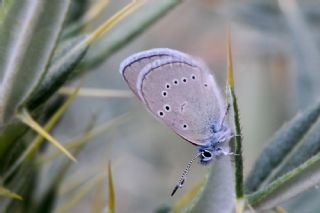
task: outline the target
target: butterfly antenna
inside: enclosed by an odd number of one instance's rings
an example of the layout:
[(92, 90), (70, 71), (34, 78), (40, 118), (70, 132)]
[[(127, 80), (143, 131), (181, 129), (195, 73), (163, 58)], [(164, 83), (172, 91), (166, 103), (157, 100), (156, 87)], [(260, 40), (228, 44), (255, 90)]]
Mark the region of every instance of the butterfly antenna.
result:
[(177, 184), (174, 188), (171, 194), (172, 197), (180, 187), (181, 188), (182, 188), (184, 184), (188, 173), (190, 169), (192, 164), (202, 153), (201, 152), (197, 154), (187, 165), (182, 174), (180, 179)]

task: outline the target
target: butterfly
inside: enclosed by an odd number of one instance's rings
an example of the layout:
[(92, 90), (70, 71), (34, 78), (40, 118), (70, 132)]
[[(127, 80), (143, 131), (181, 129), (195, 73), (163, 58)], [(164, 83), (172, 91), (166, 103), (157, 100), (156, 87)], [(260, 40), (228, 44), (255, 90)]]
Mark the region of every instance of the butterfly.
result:
[(208, 67), (200, 60), (180, 51), (167, 48), (157, 48), (144, 51), (131, 55), (122, 62), (120, 66), (120, 72), (131, 90), (140, 100), (152, 115), (167, 126), (184, 139), (197, 147), (198, 151), (197, 155), (190, 161), (173, 191), (171, 196), (184, 184), (187, 174), (194, 160), (199, 159), (200, 163), (205, 165), (222, 156), (232, 154), (225, 142), (230, 140), (233, 136), (230, 126), (226, 121), (226, 117), (229, 107), (225, 104), (217, 84)]

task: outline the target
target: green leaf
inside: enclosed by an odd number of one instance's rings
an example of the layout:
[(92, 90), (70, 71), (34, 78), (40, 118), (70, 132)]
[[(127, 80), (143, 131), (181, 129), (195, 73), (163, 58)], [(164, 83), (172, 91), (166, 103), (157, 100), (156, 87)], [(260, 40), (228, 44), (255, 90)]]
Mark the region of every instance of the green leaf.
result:
[(288, 123), (283, 126), (274, 136), (269, 144), (262, 152), (260, 156), (256, 162), (254, 167), (248, 177), (246, 183), (246, 187), (247, 193), (251, 193), (258, 190), (261, 187), (269, 182), (271, 177), (273, 173), (287, 157), (287, 156), (291, 156), (291, 153), (305, 135), (316, 121), (320, 115), (320, 102), (314, 106), (307, 110), (303, 114), (299, 114), (293, 119)]
[(25, 209), (29, 207), (32, 201), (31, 197), (32, 198), (36, 189), (35, 184), (37, 181), (37, 169), (34, 165), (33, 163), (27, 165), (23, 165), (10, 179), (10, 180), (5, 182), (5, 186), (9, 189), (20, 195), (23, 199), (24, 200), (8, 199), (2, 199), (2, 197), (0, 197), (0, 212), (21, 212), (21, 209)]
[(293, 49), (292, 53), (294, 58), (293, 59), (295, 66), (294, 79), (296, 79), (296, 92), (300, 109), (303, 109), (311, 103), (314, 99), (318, 97), (319, 92), (320, 88), (320, 74), (319, 70), (320, 64), (320, 54), (315, 37), (312, 33), (313, 29), (308, 26), (308, 21), (301, 10), (299, 6), (303, 2), (294, 1), (296, 0), (284, 1), (278, 0), (279, 7), (283, 14), (287, 22), (289, 28), (291, 32), (290, 35), (292, 41)]
[(194, 205), (191, 212), (200, 212), (204, 213), (209, 212), (229, 213), (233, 212), (235, 205), (235, 196), (233, 176), (234, 172), (232, 167), (231, 162), (229, 157), (224, 157), (220, 159), (213, 163), (207, 182), (203, 187), (196, 200), (196, 204), (192, 203), (190, 205)]
[[(45, 77), (44, 81), (42, 81), (39, 87), (31, 99), (28, 103), (28, 108), (33, 108), (37, 106), (37, 104), (42, 102), (49, 98), (56, 90), (68, 80), (69, 80), (71, 75), (75, 75), (82, 72), (75, 72), (74, 68), (82, 58), (86, 52), (89, 46), (98, 39), (112, 27), (125, 17), (138, 8), (144, 3), (140, 0), (138, 1), (133, 1), (126, 6), (109, 19), (99, 26), (96, 30), (82, 38), (76, 39), (79, 42), (75, 43), (72, 41), (65, 45), (60, 52), (63, 54), (57, 53), (58, 56), (54, 57), (52, 64), (48, 73)], [(61, 60), (57, 60), (58, 57)], [(72, 47), (71, 43), (73, 43)]]
[(315, 124), (314, 124), (312, 128), (304, 138), (300, 146), (296, 147), (295, 149), (285, 162), (282, 165), (279, 169), (279, 172), (278, 172), (274, 174), (274, 178), (272, 178), (272, 181), (290, 171), (297, 167), (309, 159), (320, 151), (320, 121), (319, 121)]
[(142, 1), (133, 1), (105, 22), (94, 31), (88, 35), (82, 36), (71, 41), (62, 46), (61, 50), (57, 53), (52, 62), (48, 73), (45, 78), (38, 87), (28, 103), (28, 107), (32, 109), (36, 107), (40, 104), (46, 100), (64, 84), (72, 75), (76, 76), (76, 74), (82, 72), (76, 72), (74, 68), (82, 58), (91, 44), (101, 37), (105, 33), (113, 26), (136, 9), (142, 4)]
[(118, 26), (111, 35), (106, 36), (91, 49), (95, 51), (90, 51), (87, 57), (82, 61), (80, 66), (88, 69), (98, 65), (107, 59), (117, 51), (126, 45), (141, 34), (166, 15), (170, 11), (174, 9), (178, 4), (182, 3), (182, 0), (166, 0), (162, 1), (150, 1), (137, 15), (132, 17), (124, 23), (119, 24), (119, 28)]
[(90, 0), (83, 0), (79, 1), (71, 1), (70, 7), (67, 18), (66, 17), (65, 25), (69, 26), (75, 22), (76, 22), (84, 16), (90, 5)]
[(85, 54), (89, 46), (87, 45), (83, 45), (83, 41), (87, 38), (87, 35), (80, 35), (80, 36), (68, 40), (62, 43), (58, 48), (54, 55), (52, 60), (48, 71), (44, 78), (33, 93), (27, 103), (28, 109), (33, 109), (43, 103), (47, 100), (65, 83), (69, 80), (71, 76), (75, 74), (76, 70), (74, 69)]
[(248, 196), (248, 199), (251, 205), (257, 210), (270, 209), (289, 199), (310, 188), (313, 187), (320, 182), (320, 152), (298, 167), (282, 176), (277, 179), (260, 190)]
[(12, 122), (11, 124), (7, 125), (1, 130), (0, 139), (0, 174), (2, 174), (7, 168), (11, 163), (12, 160), (16, 158), (19, 153), (19, 151), (17, 150), (23, 149), (24, 144), (22, 143), (21, 138), (22, 136), (28, 132), (28, 127), (20, 122)]
[[(109, 0), (99, 0), (94, 2), (92, 6), (91, 5), (89, 9), (88, 8), (84, 8), (84, 6), (87, 6), (85, 2), (87, 1), (78, 1), (72, 3), (71, 7), (71, 11), (73, 11), (73, 13), (77, 13), (76, 12), (79, 7), (83, 9), (88, 9), (88, 10), (82, 12), (86, 12), (82, 14), (81, 13), (81, 17), (79, 16), (80, 14), (73, 14), (75, 15), (70, 14), (70, 19), (73, 18), (70, 24), (68, 24), (67, 28), (63, 30), (62, 39), (65, 39), (74, 36), (87, 26), (91, 24), (92, 24), (93, 20), (94, 22), (98, 16), (104, 12), (106, 8), (109, 3)], [(80, 5), (84, 3), (86, 5)]]
[(246, 4), (239, 4), (234, 12), (235, 18), (241, 22), (254, 27), (258, 30), (265, 32), (265, 31), (275, 33), (277, 34), (282, 33), (287, 29), (285, 26), (285, 21), (282, 16), (276, 3), (276, 1), (251, 1)]
[[(272, 33), (279, 36), (284, 33), (288, 30), (285, 18), (281, 12), (277, 3), (277, 1), (249, 1), (245, 4), (240, 4), (235, 6), (233, 11), (234, 19), (251, 27), (253, 27), (262, 32)], [(312, 24), (313, 29), (317, 31), (320, 30), (316, 27), (319, 23), (319, 17), (318, 2), (314, 1), (297, 1), (301, 6), (300, 8), (308, 23)], [(284, 39), (288, 40), (286, 35)]]
[(57, 199), (57, 192), (58, 188), (56, 187), (50, 187), (48, 191), (42, 196), (41, 202), (39, 202), (39, 205), (34, 208), (33, 211), (35, 213), (51, 213), (54, 207), (54, 205)]
[(3, 0), (1, 1), (0, 2), (0, 23), (2, 22), (7, 13), (8, 8), (10, 8), (10, 6), (13, 0)]
[(39, 1), (25, 0), (23, 1), (14, 1), (11, 6), (0, 29), (0, 46), (1, 50), (0, 55), (0, 74), (2, 81), (0, 96), (0, 125), (11, 120), (18, 108), (28, 97), (32, 91), (40, 81), (45, 72), (54, 49), (66, 15), (70, 1)]
[[(89, 35), (85, 35), (75, 38), (71, 39), (63, 43), (55, 55), (53, 59), (48, 72), (44, 79), (32, 95), (30, 100), (28, 100), (28, 108), (32, 109), (36, 107), (40, 104), (47, 100), (55, 92), (67, 81), (76, 77), (81, 73), (83, 66), (80, 66), (79, 70), (74, 70), (75, 66), (79, 63), (85, 54), (89, 46), (90, 45), (85, 42)], [(123, 39), (127, 41), (128, 37), (136, 36), (142, 32), (142, 28), (149, 26), (159, 19), (169, 10), (181, 1), (172, 1), (170, 0), (163, 4), (163, 7), (160, 8), (143, 18), (143, 22), (139, 29), (135, 26), (133, 30), (126, 29), (125, 33), (119, 37), (119, 34), (112, 40), (106, 42), (107, 45), (101, 45), (105, 48), (112, 47), (106, 51), (112, 51), (105, 56), (105, 51), (99, 52), (100, 55), (98, 56), (101, 61), (105, 60), (108, 55), (109, 57), (114, 50), (113, 47), (118, 46), (120, 41), (124, 46), (126, 42), (122, 43)], [(97, 47), (101, 46), (100, 42)], [(122, 17), (118, 17), (119, 21)]]

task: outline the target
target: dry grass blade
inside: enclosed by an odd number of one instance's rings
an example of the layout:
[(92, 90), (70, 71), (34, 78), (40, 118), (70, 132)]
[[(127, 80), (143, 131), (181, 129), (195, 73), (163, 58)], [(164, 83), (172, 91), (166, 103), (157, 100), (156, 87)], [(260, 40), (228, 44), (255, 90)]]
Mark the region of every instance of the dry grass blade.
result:
[(126, 20), (126, 23), (123, 23), (122, 27), (117, 28), (116, 30), (109, 35), (105, 37), (101, 40), (102, 45), (96, 45), (95, 49), (81, 62), (79, 66), (90, 70), (95, 67), (102, 63), (112, 55), (118, 51), (136, 38), (160, 20), (180, 4), (185, 1), (179, 0), (166, 0), (164, 1), (147, 1), (151, 3), (147, 5), (139, 11), (139, 14), (135, 16), (133, 15), (131, 20)]
[(109, 161), (108, 164), (108, 183), (109, 205), (108, 204), (109, 213), (114, 213), (115, 211), (115, 195), (113, 183), (112, 172), (111, 165), (111, 161)]
[[(96, 127), (82, 135), (74, 139), (73, 139), (65, 144), (66, 148), (71, 149), (75, 149), (79, 147), (88, 142), (88, 141), (96, 136), (116, 127), (122, 124), (129, 119), (131, 117), (127, 114), (123, 114), (109, 121), (108, 121), (100, 126)], [(55, 151), (54, 151), (50, 153), (47, 153), (39, 158), (38, 157), (37, 163), (40, 164), (47, 162), (60, 155), (62, 153)]]
[(276, 207), (273, 209), (275, 213), (287, 213), (287, 212), (284, 208), (280, 207)]
[(78, 174), (74, 175), (71, 177), (67, 179), (62, 183), (60, 188), (59, 191), (59, 195), (62, 196), (63, 196), (70, 193), (76, 189), (85, 182), (93, 176), (95, 176), (86, 171), (85, 173)]
[(227, 48), (227, 83), (230, 88), (234, 89), (234, 83), (233, 72), (233, 68), (232, 51), (231, 34), (230, 29), (228, 29), (228, 33)]
[[(95, 97), (118, 97), (120, 98), (133, 97), (131, 92), (126, 90), (118, 90), (104, 89), (86, 88), (81, 88), (78, 93), (78, 96)], [(67, 87), (63, 87), (59, 90), (59, 94), (62, 95), (71, 95), (74, 90), (74, 88)]]
[(24, 109), (20, 112), (19, 117), (21, 120), (23, 122), (33, 129), (35, 131), (46, 139), (59, 149), (62, 152), (70, 159), (75, 162), (77, 162), (75, 158), (68, 150), (63, 147), (63, 145), (54, 138), (43, 128), (32, 118), (26, 109)]
[(56, 211), (53, 212), (57, 213), (61, 213), (66, 212), (76, 204), (86, 195), (102, 181), (105, 177), (105, 175), (98, 175), (87, 182), (87, 183), (79, 185), (78, 188), (72, 196), (70, 196), (62, 206), (58, 207)]
[(19, 195), (1, 186), (0, 187), (0, 196), (4, 196), (5, 197), (19, 200), (23, 200), (23, 198)]
[(89, 22), (95, 19), (108, 5), (110, 1), (108, 0), (100, 0), (96, 2), (84, 16), (82, 19), (82, 22), (85, 23)]
[(85, 41), (86, 45), (89, 45), (98, 39), (106, 32), (116, 24), (128, 15), (133, 12), (145, 3), (145, 1), (143, 0), (134, 0), (126, 6), (109, 19), (104, 23), (88, 37)]
[[(28, 158), (31, 158), (36, 152), (45, 138), (41, 135), (39, 134), (28, 147), (20, 157), (16, 161), (10, 168), (3, 177), (4, 180), (8, 178), (18, 167), (24, 160), (28, 160)], [(82, 82), (78, 87), (73, 89), (68, 98), (65, 102), (52, 116), (45, 125), (44, 128), (45, 131), (49, 132), (63, 114), (66, 110), (68, 107), (73, 101), (77, 95), (82, 84)]]
[(103, 180), (101, 180), (97, 185), (95, 195), (93, 200), (93, 204), (92, 211), (94, 213), (99, 213), (103, 212), (104, 206), (105, 205), (103, 201), (104, 201), (103, 190)]
[(99, 0), (94, 3), (94, 4), (79, 21), (70, 26), (64, 31), (62, 36), (63, 38), (71, 36), (79, 30), (83, 28), (91, 22), (95, 20), (104, 10), (108, 5), (110, 1), (108, 0)]

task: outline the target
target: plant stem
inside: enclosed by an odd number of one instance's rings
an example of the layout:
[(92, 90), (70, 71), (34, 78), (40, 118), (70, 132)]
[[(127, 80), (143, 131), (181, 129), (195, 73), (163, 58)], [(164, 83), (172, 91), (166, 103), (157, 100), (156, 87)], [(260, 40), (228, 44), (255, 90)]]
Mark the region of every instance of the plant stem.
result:
[(227, 66), (227, 83), (229, 95), (231, 98), (234, 118), (235, 136), (235, 189), (236, 197), (238, 201), (243, 199), (244, 195), (243, 171), (242, 148), (241, 126), (240, 125), (239, 111), (238, 107), (237, 100), (234, 89), (233, 66), (232, 59), (231, 38), (230, 31), (228, 31), (227, 54), (228, 63)]
[(232, 99), (232, 104), (234, 112), (234, 116), (235, 134), (236, 134), (235, 139), (235, 180), (236, 186), (235, 184), (236, 190), (236, 198), (239, 199), (243, 198), (244, 194), (243, 185), (243, 169), (242, 148), (242, 142), (241, 131), (239, 115), (237, 100), (233, 88), (230, 88), (230, 92)]

